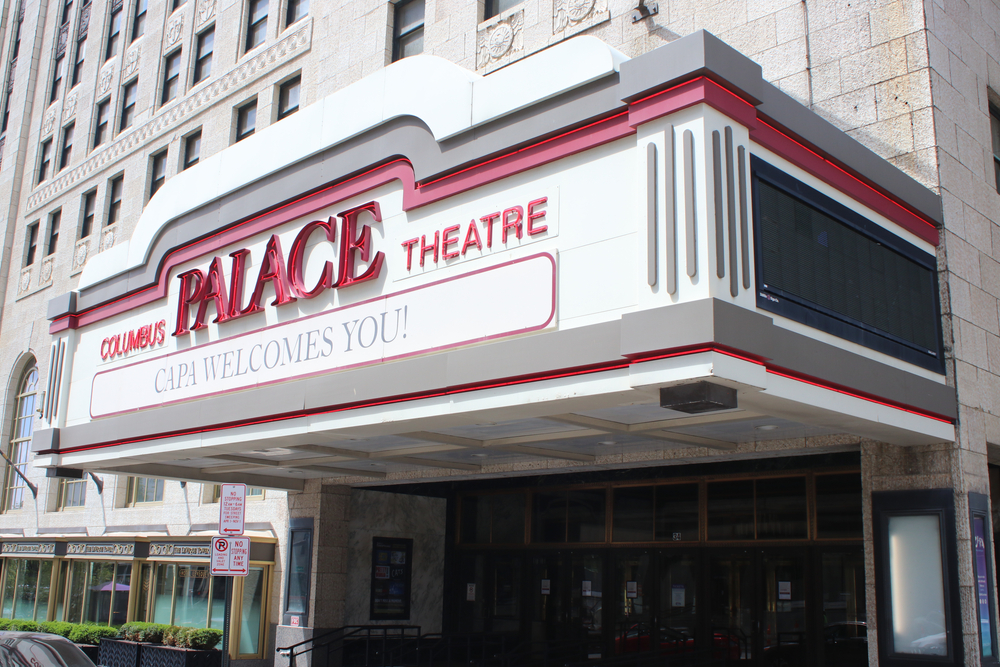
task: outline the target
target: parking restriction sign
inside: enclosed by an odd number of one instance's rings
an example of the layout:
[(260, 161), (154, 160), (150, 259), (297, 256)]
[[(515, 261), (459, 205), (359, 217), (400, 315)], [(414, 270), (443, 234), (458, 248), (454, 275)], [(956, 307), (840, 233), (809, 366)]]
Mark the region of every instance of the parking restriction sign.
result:
[(211, 574), (215, 576), (247, 576), (249, 572), (249, 562), (250, 538), (217, 536), (212, 538)]
[(219, 532), (223, 535), (242, 535), (244, 531), (246, 484), (221, 484)]

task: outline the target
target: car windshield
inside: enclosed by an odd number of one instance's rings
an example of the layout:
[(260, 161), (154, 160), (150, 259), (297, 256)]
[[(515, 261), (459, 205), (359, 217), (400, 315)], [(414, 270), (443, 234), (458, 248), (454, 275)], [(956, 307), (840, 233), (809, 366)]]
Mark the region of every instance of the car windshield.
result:
[(39, 636), (0, 636), (0, 667), (93, 667), (93, 664), (81, 650), (71, 643), (59, 637)]

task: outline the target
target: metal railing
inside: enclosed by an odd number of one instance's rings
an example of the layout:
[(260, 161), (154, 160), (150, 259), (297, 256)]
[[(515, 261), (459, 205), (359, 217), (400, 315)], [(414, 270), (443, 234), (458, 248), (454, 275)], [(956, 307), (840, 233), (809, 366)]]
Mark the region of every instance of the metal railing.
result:
[(415, 657), (408, 659), (404, 648), (411, 645), (415, 652), (420, 636), (420, 626), (404, 625), (378, 625), (374, 626), (346, 626), (334, 629), (293, 645), (277, 649), (278, 655), (289, 659), (289, 667), (296, 667), (297, 659), (309, 653), (313, 667), (403, 667), (414, 664)]

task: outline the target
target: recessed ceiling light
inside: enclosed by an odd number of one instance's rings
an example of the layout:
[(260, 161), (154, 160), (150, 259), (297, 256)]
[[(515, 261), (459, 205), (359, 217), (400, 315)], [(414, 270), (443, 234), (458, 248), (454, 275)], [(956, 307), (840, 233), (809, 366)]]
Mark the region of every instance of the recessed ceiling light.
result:
[(471, 455), (476, 458), (484, 458), (488, 455), (484, 453), (475, 453)]
[(617, 444), (615, 441), (611, 440), (606, 440), (608, 441), (600, 441), (598, 444), (606, 446), (612, 446)]
[(768, 424), (755, 427), (755, 430), (764, 431), (769, 431), (776, 430), (779, 426), (772, 424)]

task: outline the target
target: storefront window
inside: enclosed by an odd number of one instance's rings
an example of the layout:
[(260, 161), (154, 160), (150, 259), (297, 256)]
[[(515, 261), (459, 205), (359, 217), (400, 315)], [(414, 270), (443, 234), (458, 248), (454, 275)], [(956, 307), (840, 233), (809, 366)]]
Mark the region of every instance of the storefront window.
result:
[(262, 628), (263, 605), (265, 597), (266, 576), (265, 568), (250, 566), (249, 576), (243, 577), (242, 588), (242, 612), (240, 616), (239, 648), (237, 653), (244, 655), (259, 654)]
[(175, 564), (159, 564), (157, 567), (153, 606), (152, 623), (171, 624), (172, 610), (172, 595), (174, 579)]
[(461, 537), (462, 543), (473, 544), (523, 544), (526, 500), (524, 492), (478, 496), (468, 496), (463, 499)]
[(179, 565), (177, 571), (175, 590), (174, 615), (173, 624), (182, 627), (206, 627), (208, 618), (210, 599), (211, 576), (207, 565)]
[(699, 484), (673, 484), (656, 487), (656, 520), (655, 539), (671, 541), (697, 541), (699, 537)]
[(28, 559), (8, 559), (4, 565), (3, 585), (2, 618), (46, 621), (52, 570), (52, 562), (48, 560)]
[(817, 538), (826, 539), (859, 538), (863, 536), (862, 496), (861, 475), (856, 473), (829, 475), (817, 475), (815, 482), (816, 496), (816, 522)]
[(708, 483), (708, 540), (739, 540), (754, 539), (754, 482), (750, 480)]
[(104, 625), (120, 625), (127, 620), (132, 563), (118, 563), (111, 561), (73, 561), (65, 566), (63, 580), (59, 582), (59, 591), (56, 620), (78, 623), (92, 623)]
[(804, 477), (792, 477), (757, 481), (756, 486), (756, 512), (757, 516), (756, 535), (758, 539), (802, 539), (807, 537), (806, 481)]

